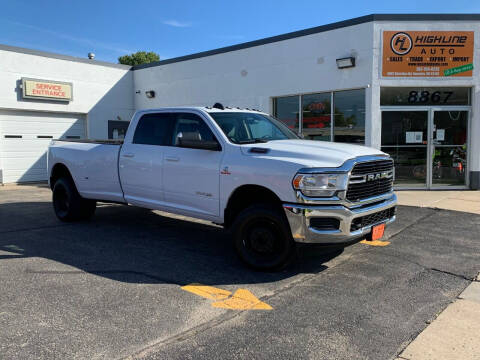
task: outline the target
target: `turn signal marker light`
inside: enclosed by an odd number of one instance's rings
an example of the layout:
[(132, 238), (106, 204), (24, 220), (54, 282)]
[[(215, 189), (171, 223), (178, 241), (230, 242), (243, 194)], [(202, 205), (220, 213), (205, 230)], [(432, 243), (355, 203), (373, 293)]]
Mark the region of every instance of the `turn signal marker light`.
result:
[(300, 183), (302, 179), (302, 177), (303, 176), (299, 175), (295, 177), (293, 181), (293, 186), (295, 189), (299, 189)]

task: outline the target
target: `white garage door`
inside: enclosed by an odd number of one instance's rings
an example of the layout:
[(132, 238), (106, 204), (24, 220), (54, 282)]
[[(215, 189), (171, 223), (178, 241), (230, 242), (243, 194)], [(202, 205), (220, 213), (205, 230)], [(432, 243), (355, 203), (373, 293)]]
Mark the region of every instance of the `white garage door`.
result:
[(20, 111), (0, 111), (0, 162), (3, 173), (3, 183), (29, 182), (47, 180), (47, 167), (46, 153), (51, 139), (76, 139), (85, 138), (85, 120), (83, 115), (73, 114), (62, 114)]

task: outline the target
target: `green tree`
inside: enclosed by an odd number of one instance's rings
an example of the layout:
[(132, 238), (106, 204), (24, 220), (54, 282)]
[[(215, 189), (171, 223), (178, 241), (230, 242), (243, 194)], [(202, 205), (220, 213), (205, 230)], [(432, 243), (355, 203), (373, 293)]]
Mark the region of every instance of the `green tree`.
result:
[(157, 54), (153, 52), (138, 51), (138, 52), (129, 55), (125, 55), (118, 58), (119, 65), (120, 64), (128, 65), (132, 66), (149, 63), (153, 62), (158, 61), (160, 60), (160, 56)]

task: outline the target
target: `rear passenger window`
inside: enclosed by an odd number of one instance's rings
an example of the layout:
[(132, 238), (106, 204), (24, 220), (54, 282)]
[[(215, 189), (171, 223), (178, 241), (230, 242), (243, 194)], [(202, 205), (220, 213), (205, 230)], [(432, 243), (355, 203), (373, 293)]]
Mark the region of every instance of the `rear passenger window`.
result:
[(171, 139), (173, 120), (172, 114), (164, 113), (158, 113), (156, 114), (147, 114), (142, 116), (139, 120), (134, 134), (133, 143), (137, 144), (160, 145), (171, 145)]

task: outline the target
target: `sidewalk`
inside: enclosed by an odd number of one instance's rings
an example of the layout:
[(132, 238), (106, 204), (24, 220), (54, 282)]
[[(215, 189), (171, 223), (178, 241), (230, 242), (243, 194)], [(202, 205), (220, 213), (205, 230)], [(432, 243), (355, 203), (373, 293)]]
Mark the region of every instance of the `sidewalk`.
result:
[(396, 193), (398, 197), (398, 204), (402, 205), (435, 208), (467, 212), (478, 214), (480, 214), (480, 191), (461, 190), (463, 191), (397, 191)]
[[(480, 359), (480, 343), (479, 339), (480, 329), (480, 274), (458, 297), (455, 302), (451, 304), (421, 333), (408, 345), (398, 357), (397, 360), (476, 360)], [(399, 205), (436, 208), (480, 214), (480, 191), (397, 191)]]
[(407, 347), (399, 356), (396, 360), (476, 360), (480, 359), (480, 343), (479, 339), (480, 329), (480, 281), (473, 281), (458, 297), (456, 301), (451, 304), (412, 342)]

